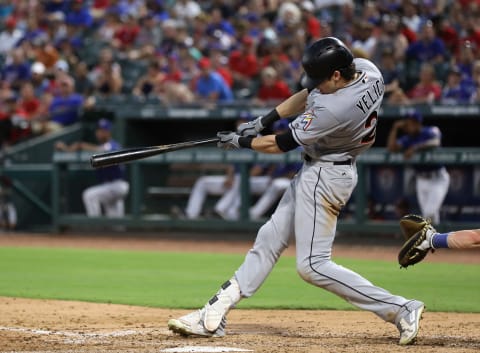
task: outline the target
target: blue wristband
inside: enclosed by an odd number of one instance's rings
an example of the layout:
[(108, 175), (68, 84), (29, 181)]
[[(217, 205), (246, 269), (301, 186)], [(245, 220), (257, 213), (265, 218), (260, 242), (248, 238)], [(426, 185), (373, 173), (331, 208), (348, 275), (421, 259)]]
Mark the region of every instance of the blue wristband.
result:
[(449, 233), (438, 233), (432, 236), (432, 246), (434, 249), (443, 248), (449, 248), (447, 239), (449, 235)]

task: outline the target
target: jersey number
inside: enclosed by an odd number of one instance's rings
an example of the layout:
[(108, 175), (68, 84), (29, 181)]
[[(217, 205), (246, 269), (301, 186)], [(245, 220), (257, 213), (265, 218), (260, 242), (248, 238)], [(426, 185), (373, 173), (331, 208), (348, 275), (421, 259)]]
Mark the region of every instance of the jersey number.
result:
[(366, 136), (362, 138), (361, 143), (364, 144), (370, 143), (374, 141), (376, 136), (376, 131), (377, 119), (378, 115), (376, 111), (373, 111), (367, 119), (364, 125), (364, 128), (370, 130)]

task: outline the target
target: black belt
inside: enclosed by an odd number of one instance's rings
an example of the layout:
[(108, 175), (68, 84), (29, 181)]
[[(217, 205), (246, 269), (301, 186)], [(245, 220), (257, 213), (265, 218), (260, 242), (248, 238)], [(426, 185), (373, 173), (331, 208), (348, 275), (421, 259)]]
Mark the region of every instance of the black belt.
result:
[[(343, 161), (333, 161), (332, 164), (335, 165), (352, 165), (352, 160), (350, 159)], [(304, 160), (308, 162), (309, 162), (313, 161), (312, 157), (306, 154), (304, 154)]]

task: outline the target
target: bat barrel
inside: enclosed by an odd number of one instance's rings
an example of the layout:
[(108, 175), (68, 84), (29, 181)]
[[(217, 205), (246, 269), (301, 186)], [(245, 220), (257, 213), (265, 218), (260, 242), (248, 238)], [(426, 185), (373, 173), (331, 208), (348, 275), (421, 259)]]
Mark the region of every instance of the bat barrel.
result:
[(217, 137), (213, 138), (184, 142), (166, 145), (143, 147), (130, 148), (126, 149), (92, 155), (90, 159), (90, 163), (93, 168), (98, 168), (107, 167), (119, 164), (137, 160), (160, 154), (193, 147), (212, 143), (218, 141)]

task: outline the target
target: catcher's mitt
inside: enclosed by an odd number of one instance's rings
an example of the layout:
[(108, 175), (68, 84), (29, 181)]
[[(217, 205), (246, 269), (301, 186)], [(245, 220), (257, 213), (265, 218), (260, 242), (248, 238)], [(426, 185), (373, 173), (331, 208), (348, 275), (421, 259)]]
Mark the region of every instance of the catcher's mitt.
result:
[(400, 219), (400, 228), (406, 240), (398, 254), (398, 261), (401, 267), (402, 268), (406, 268), (423, 260), (426, 256), (429, 250), (433, 250), (430, 243), (430, 238), (432, 234), (436, 232), (430, 223), (430, 221), (418, 215), (406, 215)]

